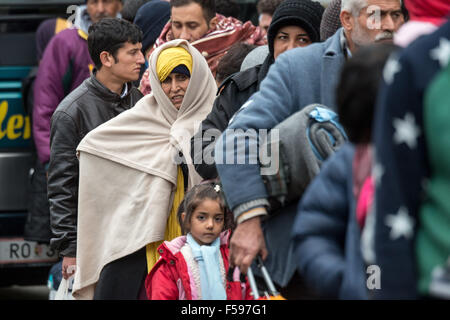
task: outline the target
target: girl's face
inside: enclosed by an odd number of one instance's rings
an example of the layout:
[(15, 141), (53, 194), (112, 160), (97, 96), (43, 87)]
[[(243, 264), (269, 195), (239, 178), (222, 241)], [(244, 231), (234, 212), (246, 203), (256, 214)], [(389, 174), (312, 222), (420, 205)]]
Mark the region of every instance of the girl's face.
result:
[(207, 245), (211, 244), (214, 240), (218, 238), (224, 226), (224, 214), (221, 209), (218, 201), (206, 198), (197, 207), (195, 211), (193, 212), (189, 222), (188, 227), (193, 238), (201, 245)]

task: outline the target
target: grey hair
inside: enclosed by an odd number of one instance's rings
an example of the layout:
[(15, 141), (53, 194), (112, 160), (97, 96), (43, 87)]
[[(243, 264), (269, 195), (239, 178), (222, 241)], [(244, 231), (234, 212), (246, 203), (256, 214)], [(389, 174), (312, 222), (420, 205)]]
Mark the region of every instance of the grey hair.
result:
[[(341, 3), (341, 12), (344, 11), (351, 12), (354, 17), (359, 17), (360, 13), (363, 8), (368, 6), (368, 0), (342, 0)], [(398, 0), (401, 4), (402, 4), (402, 0)]]
[(341, 3), (341, 12), (344, 11), (351, 12), (354, 17), (358, 17), (360, 15), (360, 11), (365, 7), (369, 5), (368, 4), (367, 0), (342, 0)]

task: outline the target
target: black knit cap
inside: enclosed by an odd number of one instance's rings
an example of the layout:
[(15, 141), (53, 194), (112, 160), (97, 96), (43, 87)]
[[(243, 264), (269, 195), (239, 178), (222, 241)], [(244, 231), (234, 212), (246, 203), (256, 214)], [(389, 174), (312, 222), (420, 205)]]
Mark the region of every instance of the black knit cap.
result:
[(276, 9), (273, 15), (271, 23), (269, 27), (267, 36), (268, 40), (269, 52), (273, 57), (274, 51), (273, 45), (275, 37), (279, 29), (285, 26), (295, 25), (304, 29), (308, 34), (312, 42), (316, 42), (320, 41), (320, 24), (324, 9), (319, 2), (308, 0), (284, 0)]

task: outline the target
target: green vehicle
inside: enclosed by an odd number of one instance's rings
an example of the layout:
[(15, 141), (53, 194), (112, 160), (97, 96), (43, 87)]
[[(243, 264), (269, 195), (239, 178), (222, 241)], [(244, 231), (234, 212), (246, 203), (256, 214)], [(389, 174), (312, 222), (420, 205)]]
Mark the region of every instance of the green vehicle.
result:
[(30, 180), (33, 174), (33, 167), (36, 160), (36, 155), (32, 138), (31, 119), (31, 112), (27, 110), (24, 92), (24, 81), (29, 75), (33, 68), (37, 68), (35, 40), (35, 33), (39, 25), (43, 20), (56, 17), (69, 18), (71, 10), (68, 6), (83, 4), (83, 0), (74, 1), (48, 0), (0, 0), (0, 286), (19, 285), (41, 285), (46, 284), (50, 268), (58, 259), (57, 254), (50, 249), (48, 244), (24, 240), (24, 228), (28, 213), (31, 189)]

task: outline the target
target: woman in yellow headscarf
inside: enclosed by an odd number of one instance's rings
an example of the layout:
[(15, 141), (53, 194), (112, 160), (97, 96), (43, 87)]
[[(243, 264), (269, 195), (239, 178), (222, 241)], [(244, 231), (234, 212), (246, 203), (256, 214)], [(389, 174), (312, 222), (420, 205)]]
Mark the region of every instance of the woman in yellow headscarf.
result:
[(153, 89), (151, 94), (144, 97), (134, 107), (90, 132), (78, 146), (80, 166), (77, 255), (77, 270), (75, 274), (74, 293), (75, 298), (93, 299), (136, 299), (141, 294), (145, 294), (143, 287), (145, 277), (160, 256), (156, 248), (164, 240), (170, 240), (182, 234), (176, 220), (176, 211), (186, 191), (201, 181), (192, 163), (190, 155), (190, 139), (200, 123), (211, 110), (217, 88), (213, 77), (203, 56), (185, 40), (173, 40), (156, 49), (150, 57), (150, 83)]
[[(170, 100), (175, 108), (179, 110), (184, 99), (190, 80), (192, 69), (192, 57), (186, 49), (182, 47), (171, 47), (164, 50), (159, 54), (156, 65), (157, 75), (163, 91)], [(182, 166), (178, 166), (178, 169), (176, 189), (171, 210), (166, 227), (164, 240), (171, 240), (181, 235), (181, 230), (176, 215), (179, 206), (184, 197), (184, 177), (187, 173), (183, 174)], [(163, 240), (146, 245), (147, 269), (149, 273), (152, 268), (160, 257), (157, 249)]]

